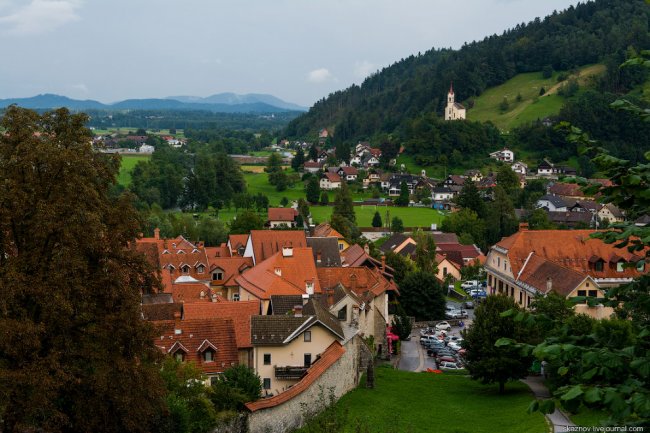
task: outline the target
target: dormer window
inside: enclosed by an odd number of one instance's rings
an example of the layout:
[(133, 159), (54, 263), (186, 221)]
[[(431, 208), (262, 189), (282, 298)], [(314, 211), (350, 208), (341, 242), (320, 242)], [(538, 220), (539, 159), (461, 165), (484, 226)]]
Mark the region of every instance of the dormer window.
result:
[(177, 254), (185, 254), (185, 251), (183, 250), (179, 250), (178, 249)]
[(192, 251), (192, 253), (197, 253), (200, 251), (198, 249), (194, 248)]
[(182, 273), (185, 274), (189, 274), (190, 270), (190, 266), (188, 265), (183, 265), (181, 268)]
[(186, 357), (187, 350), (183, 344), (178, 341), (176, 341), (169, 350), (168, 353), (172, 356), (179, 362), (184, 362)]
[(624, 272), (624, 267), (625, 263), (624, 261), (620, 261), (616, 263), (616, 271), (619, 272)]
[(597, 271), (602, 272), (604, 268), (604, 262), (603, 260), (599, 260), (594, 263), (594, 270)]
[(636, 270), (639, 272), (643, 272), (645, 267), (645, 261), (642, 260), (638, 262), (637, 261)]
[(201, 264), (197, 266), (197, 273), (201, 274), (204, 273), (205, 268), (204, 265)]
[(174, 356), (175, 360), (179, 362), (183, 362), (185, 357), (185, 354), (181, 351), (180, 350), (175, 353), (174, 352)]
[(212, 274), (212, 280), (215, 281), (219, 281), (224, 279), (224, 272), (220, 269), (216, 270), (214, 270)]
[(215, 346), (206, 339), (200, 345), (197, 350), (201, 355), (203, 362), (214, 362), (215, 356), (217, 349)]
[(162, 254), (170, 254), (170, 252), (166, 249), (165, 249)]

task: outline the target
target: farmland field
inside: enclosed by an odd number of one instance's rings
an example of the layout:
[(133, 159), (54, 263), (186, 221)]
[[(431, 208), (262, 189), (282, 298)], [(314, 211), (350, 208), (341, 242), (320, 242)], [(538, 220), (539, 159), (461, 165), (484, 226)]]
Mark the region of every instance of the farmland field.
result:
[(121, 155), (121, 164), (120, 169), (118, 175), (118, 183), (123, 186), (128, 187), (131, 182), (131, 172), (135, 166), (139, 161), (145, 161), (149, 160), (150, 156), (136, 155)]

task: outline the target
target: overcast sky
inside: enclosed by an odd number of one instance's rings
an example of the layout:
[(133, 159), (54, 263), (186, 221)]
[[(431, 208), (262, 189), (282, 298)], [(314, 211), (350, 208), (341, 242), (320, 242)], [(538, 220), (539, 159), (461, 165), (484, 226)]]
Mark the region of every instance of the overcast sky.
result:
[(79, 99), (92, 99), (109, 102), (130, 98), (161, 97), (176, 95), (206, 96), (223, 92), (272, 94), (285, 100), (307, 106), (332, 92), (362, 81), (367, 75), (404, 57), (436, 47), (456, 47), (489, 35), (576, 4), (573, 0), (183, 0), (0, 0), (0, 98), (33, 96), (40, 93), (56, 93)]

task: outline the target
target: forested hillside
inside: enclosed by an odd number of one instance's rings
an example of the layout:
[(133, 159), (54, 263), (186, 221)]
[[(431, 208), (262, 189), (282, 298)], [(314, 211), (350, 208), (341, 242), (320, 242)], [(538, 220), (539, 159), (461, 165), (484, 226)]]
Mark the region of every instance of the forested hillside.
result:
[[(332, 129), (336, 141), (368, 139), (383, 133), (402, 133), (416, 117), (441, 112), (445, 104), (449, 83), (453, 81), (457, 100), (464, 101), (470, 110), (467, 117), (471, 119), (472, 98), (489, 88), (503, 83), (518, 73), (547, 70), (566, 71), (579, 66), (601, 62), (609, 67), (620, 60), (628, 49), (644, 49), (650, 46), (649, 26), (650, 8), (643, 0), (598, 0), (577, 5), (561, 12), (555, 12), (543, 19), (537, 19), (527, 24), (519, 24), (500, 35), (492, 35), (480, 41), (466, 44), (459, 50), (433, 48), (423, 54), (411, 55), (367, 78), (360, 86), (354, 85), (345, 90), (336, 92), (319, 101), (304, 115), (290, 122), (284, 133), (291, 138), (313, 135), (323, 126)], [(626, 92), (625, 81), (610, 84), (619, 92)]]

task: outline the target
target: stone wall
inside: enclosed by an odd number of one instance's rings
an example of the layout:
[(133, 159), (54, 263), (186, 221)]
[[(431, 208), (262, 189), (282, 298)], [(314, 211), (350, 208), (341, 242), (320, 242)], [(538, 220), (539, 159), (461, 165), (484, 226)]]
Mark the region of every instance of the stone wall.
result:
[(257, 410), (248, 416), (249, 433), (283, 433), (301, 427), (304, 423), (307, 416), (320, 412), (329, 401), (330, 390), (333, 391), (334, 398), (337, 400), (343, 395), (357, 386), (360, 378), (360, 355), (364, 344), (357, 335), (345, 345), (346, 352), (307, 389), (292, 399), (275, 407)]

